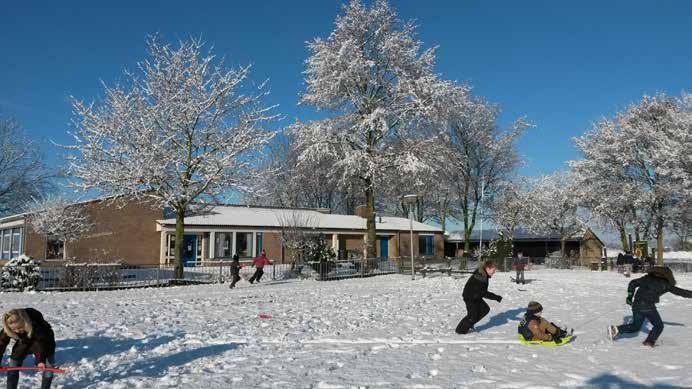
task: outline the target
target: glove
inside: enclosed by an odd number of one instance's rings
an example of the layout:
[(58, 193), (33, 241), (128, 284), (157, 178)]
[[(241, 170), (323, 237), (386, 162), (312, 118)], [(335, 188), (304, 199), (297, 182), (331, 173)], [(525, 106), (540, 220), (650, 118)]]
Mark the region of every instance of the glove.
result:
[(631, 306), (632, 304), (632, 300), (633, 296), (632, 294), (628, 294), (628, 295), (626, 299), (626, 304)]
[(552, 337), (552, 341), (556, 343), (561, 343), (562, 339), (560, 335), (558, 334), (553, 334)]
[(503, 297), (498, 295), (495, 300), (499, 303), (501, 302), (502, 298)]

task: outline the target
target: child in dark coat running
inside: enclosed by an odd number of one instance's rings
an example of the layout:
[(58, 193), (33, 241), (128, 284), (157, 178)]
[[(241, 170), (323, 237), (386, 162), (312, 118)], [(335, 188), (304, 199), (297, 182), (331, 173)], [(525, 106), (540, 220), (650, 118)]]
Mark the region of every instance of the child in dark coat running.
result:
[(482, 300), (485, 298), (495, 300), (501, 303), (502, 297), (488, 291), (489, 280), (496, 271), (496, 267), (493, 261), (487, 259), (480, 268), (476, 270), (468, 280), (463, 291), (463, 298), (466, 305), (467, 314), (459, 323), (456, 329), (457, 334), (467, 334), (474, 325), (487, 315), (490, 309), (487, 303)]
[(649, 320), (653, 327), (643, 344), (647, 346), (653, 346), (663, 330), (664, 326), (655, 304), (659, 302), (660, 296), (668, 292), (672, 293), (681, 297), (692, 298), (692, 291), (687, 290), (675, 287), (675, 280), (672, 272), (670, 268), (662, 266), (655, 266), (648, 270), (648, 274), (640, 278), (630, 281), (628, 288), (628, 294), (626, 299), (626, 303), (632, 306), (633, 318), (631, 323), (618, 326), (609, 326), (608, 331), (608, 335), (612, 340), (620, 333), (631, 333), (639, 331), (645, 319)]
[(230, 267), (231, 274), (232, 278), (232, 282), (229, 286), (231, 289), (235, 287), (235, 285), (241, 278), (239, 275), (240, 267), (239, 260), (239, 256), (236, 254), (234, 254), (232, 260)]
[[(22, 366), (24, 359), (30, 354), (34, 355), (36, 366), (40, 368), (53, 367), (55, 363), (54, 358), (56, 345), (53, 331), (49, 323), (45, 321), (43, 315), (38, 311), (32, 308), (13, 309), (3, 314), (3, 327), (0, 333), (0, 364), (7, 347), (11, 340), (15, 340), (9, 360), (9, 367)], [(19, 381), (19, 371), (9, 371), (7, 375), (7, 389), (16, 389)], [(45, 389), (50, 388), (54, 373), (44, 370), (40, 388)]]

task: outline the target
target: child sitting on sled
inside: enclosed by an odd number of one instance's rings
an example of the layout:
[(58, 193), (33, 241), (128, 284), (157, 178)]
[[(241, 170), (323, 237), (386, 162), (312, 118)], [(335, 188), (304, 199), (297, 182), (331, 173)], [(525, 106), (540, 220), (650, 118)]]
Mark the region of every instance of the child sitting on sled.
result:
[(568, 333), (542, 317), (543, 306), (540, 303), (533, 301), (529, 303), (524, 319), (519, 323), (518, 331), (526, 341), (554, 341), (557, 345), (561, 343)]

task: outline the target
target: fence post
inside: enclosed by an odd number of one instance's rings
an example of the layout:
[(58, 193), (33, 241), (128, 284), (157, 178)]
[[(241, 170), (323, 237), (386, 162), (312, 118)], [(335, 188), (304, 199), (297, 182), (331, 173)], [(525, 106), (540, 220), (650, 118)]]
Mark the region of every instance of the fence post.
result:
[(273, 269), (272, 274), (273, 272), (272, 276), (272, 280), (276, 280), (276, 264), (272, 264), (272, 271)]

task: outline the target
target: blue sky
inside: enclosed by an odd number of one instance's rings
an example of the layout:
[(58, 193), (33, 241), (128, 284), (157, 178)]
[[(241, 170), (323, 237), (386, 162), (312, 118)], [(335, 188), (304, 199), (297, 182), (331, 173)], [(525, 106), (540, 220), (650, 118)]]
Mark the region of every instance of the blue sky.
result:
[[(417, 19), (419, 36), (426, 46), (439, 45), (437, 70), (446, 78), (472, 83), (475, 92), (504, 107), (503, 122), (524, 115), (536, 125), (518, 143), (527, 163), (520, 173), (537, 175), (565, 168), (565, 161), (578, 157), (570, 139), (583, 133), (594, 120), (622, 109), (645, 94), (661, 91), (675, 95), (692, 88), (692, 29), (688, 20), (692, 12), (692, 1), (589, 1), (571, 2), (545, 1), (471, 1), (431, 0), (421, 1), (391, 1), (403, 19)], [(136, 62), (146, 57), (145, 36), (158, 31), (166, 41), (202, 35), (230, 65), (254, 64), (253, 81), (269, 78), (272, 91), (269, 102), (279, 104), (287, 125), (295, 118), (311, 118), (311, 110), (296, 106), (299, 93), (304, 89), (302, 73), (307, 52), (304, 41), (329, 35), (342, 2), (321, 0), (192, 2), (188, 1), (49, 2), (9, 0), (3, 3), (0, 19), (0, 112), (18, 118), (30, 136), (42, 144), (51, 161), (59, 164), (58, 151), (49, 142), (67, 143), (71, 112), (68, 95), (91, 101), (101, 93), (100, 80), (113, 84), (120, 79), (124, 68), (134, 69)]]

